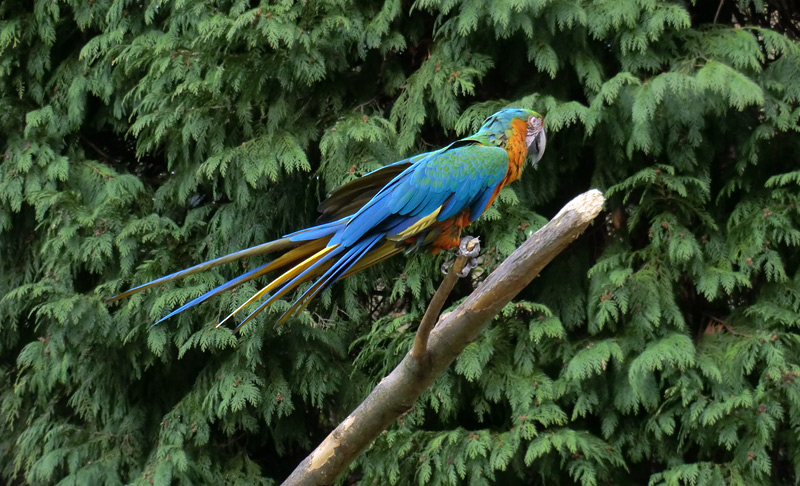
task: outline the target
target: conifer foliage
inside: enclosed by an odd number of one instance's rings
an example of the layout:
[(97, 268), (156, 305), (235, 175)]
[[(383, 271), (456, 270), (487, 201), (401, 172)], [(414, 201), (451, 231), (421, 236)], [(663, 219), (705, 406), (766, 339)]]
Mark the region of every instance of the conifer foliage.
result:
[(789, 2), (766, 0), (691, 1), (669, 0), (362, 0), (243, 1), (7, 0), (0, 3), (0, 426), (0, 478), (8, 484), (277, 484), (409, 350), (415, 326), (439, 279), (442, 259), (412, 252), (339, 284), (299, 317), (276, 331), (271, 324), (289, 304), (280, 302), (237, 335), (213, 325), (257, 289), (251, 283), (153, 328), (150, 324), (176, 306), (261, 261), (222, 267), (105, 307), (103, 298), (182, 267), (271, 239), (311, 223), (326, 191), (384, 164), (443, 144), (478, 127), (485, 116), (506, 105), (533, 109), (546, 114), (548, 153), (470, 229), (484, 241), (481, 266), (455, 289), (459, 299), (572, 196), (596, 186), (608, 196), (607, 216), (552, 265), (474, 341), (413, 409), (375, 441), (341, 480), (351, 484), (644, 484), (655, 485), (796, 484), (800, 475), (800, 308), (800, 20)]

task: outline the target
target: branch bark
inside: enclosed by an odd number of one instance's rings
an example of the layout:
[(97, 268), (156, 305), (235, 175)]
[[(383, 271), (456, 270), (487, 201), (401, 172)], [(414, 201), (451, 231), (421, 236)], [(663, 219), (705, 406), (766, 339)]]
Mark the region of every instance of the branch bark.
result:
[(417, 399), (505, 305), (533, 280), (546, 265), (580, 235), (601, 210), (604, 199), (599, 191), (591, 190), (573, 199), (546, 225), (539, 230), (506, 259), (467, 299), (452, 312), (442, 318), (430, 334), (423, 357), (409, 353), (395, 369), (381, 381), (365, 400), (304, 460), (284, 482), (284, 486), (330, 485), (343, 470), (386, 428), (396, 419), (411, 408)]
[(437, 289), (428, 306), (420, 322), (410, 354), (414, 359), (418, 360), (427, 359), (428, 350), (427, 345), (430, 334), (434, 328), (443, 307), (448, 297), (462, 273), (466, 265), (469, 258), (464, 252), (470, 252), (479, 245), (479, 239), (471, 237), (463, 237), (462, 242), (466, 238), (468, 241), (463, 249), (459, 248), (458, 255), (452, 266)]

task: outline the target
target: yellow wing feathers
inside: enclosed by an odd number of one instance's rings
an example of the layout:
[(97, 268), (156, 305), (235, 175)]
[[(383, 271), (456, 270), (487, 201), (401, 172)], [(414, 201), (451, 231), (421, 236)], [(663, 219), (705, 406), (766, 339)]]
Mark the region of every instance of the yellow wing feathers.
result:
[(430, 214), (422, 218), (412, 225), (395, 236), (387, 238), (392, 241), (402, 241), (419, 233), (426, 229), (435, 223), (438, 216), (443, 206), (439, 206)]

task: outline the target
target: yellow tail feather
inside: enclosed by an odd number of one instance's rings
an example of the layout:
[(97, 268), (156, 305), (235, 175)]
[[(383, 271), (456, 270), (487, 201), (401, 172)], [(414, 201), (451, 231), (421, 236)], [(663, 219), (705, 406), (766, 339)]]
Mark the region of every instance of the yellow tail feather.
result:
[(290, 251), (282, 255), (271, 262), (261, 271), (258, 271), (259, 275), (266, 273), (268, 273), (307, 257), (325, 248), (329, 239), (314, 240)]
[(328, 239), (315, 240), (294, 249), (282, 255), (261, 269), (249, 276), (246, 281), (249, 281), (274, 271), (299, 260), (308, 256), (324, 248), (327, 243)]
[[(386, 242), (383, 246), (369, 253), (346, 272), (340, 279), (344, 279), (369, 267), (385, 260), (394, 255), (404, 250), (391, 242)], [(322, 282), (318, 282), (310, 289), (310, 293), (305, 298), (294, 303), (280, 318), (276, 323), (276, 327), (280, 326), (285, 323), (288, 318), (297, 315), (303, 311), (317, 295), (320, 291), (322, 287)]]
[(363, 258), (354, 264), (340, 279), (345, 279), (371, 266), (381, 262), (400, 252), (404, 251), (402, 247), (397, 247), (399, 246), (392, 242), (387, 242), (379, 248), (369, 253)]
[[(218, 324), (217, 327), (221, 326), (228, 320), (244, 308), (281, 285), (285, 284), (300, 274), (340, 245), (328, 246), (320, 250), (297, 265), (288, 270), (252, 296)], [(288, 286), (272, 297), (274, 299), (279, 298), (287, 293), (302, 283), (302, 281), (297, 281), (293, 285)], [(241, 325), (253, 318), (256, 315), (251, 315), (240, 324)], [(289, 261), (283, 261), (283, 266)], [(308, 278), (313, 277), (310, 274)]]

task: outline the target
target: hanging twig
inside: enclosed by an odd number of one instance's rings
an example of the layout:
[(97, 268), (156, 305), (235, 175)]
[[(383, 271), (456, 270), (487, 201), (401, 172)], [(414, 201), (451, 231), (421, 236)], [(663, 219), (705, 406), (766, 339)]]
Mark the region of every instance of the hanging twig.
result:
[(717, 9), (713, 20), (713, 24), (716, 24), (722, 8), (725, 0), (720, 0), (719, 4)]

